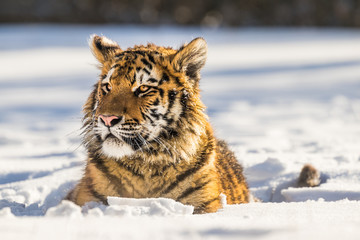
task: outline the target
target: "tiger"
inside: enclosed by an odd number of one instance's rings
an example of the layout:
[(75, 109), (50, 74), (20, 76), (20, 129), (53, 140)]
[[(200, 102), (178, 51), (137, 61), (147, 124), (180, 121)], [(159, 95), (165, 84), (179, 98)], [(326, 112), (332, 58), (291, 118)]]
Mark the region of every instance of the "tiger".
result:
[(251, 197), (246, 179), (243, 173), (243, 168), (225, 141), (216, 138), (200, 95), (200, 71), (205, 64), (207, 56), (207, 43), (202, 37), (196, 38), (177, 49), (159, 46), (154, 44), (138, 45), (122, 50), (118, 43), (104, 36), (92, 35), (89, 41), (90, 48), (98, 62), (101, 73), (97, 82), (83, 107), (83, 143), (87, 152), (87, 158), (83, 175), (79, 182), (68, 194), (66, 198), (81, 206), (90, 201), (100, 202), (106, 205), (108, 196), (131, 198), (168, 198), (194, 207), (194, 214), (199, 214), (216, 212), (226, 204), (237, 204), (248, 203)]

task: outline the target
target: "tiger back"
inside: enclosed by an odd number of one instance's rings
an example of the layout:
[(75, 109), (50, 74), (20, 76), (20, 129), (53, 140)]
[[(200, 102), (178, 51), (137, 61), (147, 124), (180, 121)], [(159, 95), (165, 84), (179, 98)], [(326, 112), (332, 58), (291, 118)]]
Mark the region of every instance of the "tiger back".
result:
[(99, 62), (100, 77), (84, 106), (84, 127), (83, 142), (87, 150), (88, 157), (83, 177), (75, 188), (68, 194), (67, 199), (81, 205), (93, 200), (107, 204), (107, 196), (134, 198), (166, 197), (194, 207), (194, 213), (203, 213), (214, 212), (221, 208), (221, 194), (225, 194), (228, 204), (248, 203), (249, 199), (249, 192), (242, 168), (224, 141), (216, 139), (205, 112), (205, 107), (201, 101), (199, 88), (200, 72), (206, 61), (207, 45), (204, 39), (197, 38), (177, 50), (154, 45), (136, 46), (123, 51), (115, 41), (95, 35), (90, 39), (90, 46), (94, 55)]

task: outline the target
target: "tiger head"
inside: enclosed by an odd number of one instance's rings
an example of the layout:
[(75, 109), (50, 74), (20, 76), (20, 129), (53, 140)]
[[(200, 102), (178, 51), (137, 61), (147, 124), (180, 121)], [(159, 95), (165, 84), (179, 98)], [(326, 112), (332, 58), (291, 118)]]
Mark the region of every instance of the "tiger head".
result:
[(177, 50), (156, 46), (152, 44), (145, 46), (136, 46), (123, 51), (116, 42), (105, 37), (91, 36), (90, 43), (91, 50), (98, 61), (101, 72), (100, 78), (84, 107), (85, 142), (90, 148), (94, 148), (103, 155), (117, 159), (139, 153), (159, 151), (159, 146), (163, 146), (163, 152), (178, 141), (192, 141), (186, 138), (186, 133), (199, 134), (203, 129), (204, 107), (199, 98), (199, 90), (200, 70), (205, 64), (207, 52), (207, 46), (205, 40), (201, 38), (197, 38)]

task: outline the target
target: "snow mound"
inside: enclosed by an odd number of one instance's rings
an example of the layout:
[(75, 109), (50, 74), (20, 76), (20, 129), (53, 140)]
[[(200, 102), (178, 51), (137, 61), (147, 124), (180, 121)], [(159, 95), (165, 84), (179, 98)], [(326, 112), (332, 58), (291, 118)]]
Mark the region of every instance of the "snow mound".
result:
[(81, 217), (82, 216), (81, 211), (81, 207), (78, 206), (72, 202), (68, 201), (63, 201), (58, 205), (47, 210), (46, 216), (54, 217), (59, 216), (77, 217)]
[(128, 198), (108, 197), (108, 202), (110, 206), (107, 208), (106, 213), (112, 214), (120, 210), (120, 212), (123, 211), (133, 213), (132, 215), (155, 215), (159, 216), (176, 215), (189, 215), (193, 213), (194, 207), (192, 206), (185, 205), (172, 199), (162, 198), (158, 198), (136, 199)]
[(92, 216), (96, 217), (103, 216), (174, 216), (191, 215), (195, 207), (191, 206), (185, 205), (172, 199), (162, 198), (154, 198), (138, 199), (130, 198), (108, 197), (109, 206), (106, 206), (100, 203), (90, 202), (81, 207), (80, 207), (69, 201), (63, 201), (58, 205), (48, 210), (45, 216), (54, 217), (64, 216), (73, 217)]

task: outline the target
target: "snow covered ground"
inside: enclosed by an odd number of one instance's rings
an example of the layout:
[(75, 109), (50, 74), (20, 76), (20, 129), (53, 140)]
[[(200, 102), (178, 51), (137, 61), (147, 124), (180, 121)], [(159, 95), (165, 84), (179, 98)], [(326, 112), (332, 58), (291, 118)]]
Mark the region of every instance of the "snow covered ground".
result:
[[(0, 31), (0, 239), (158, 239), (340, 239), (358, 239), (360, 219), (360, 30), (322, 29), (228, 29), (218, 30), (191, 28), (112, 26), (2, 25)], [(243, 165), (252, 193), (264, 202), (226, 207), (215, 214), (191, 215), (192, 208), (168, 199), (110, 199), (110, 207), (91, 203), (81, 209), (69, 202), (60, 202), (81, 176), (85, 158), (84, 150), (80, 143), (81, 107), (98, 75), (95, 61), (87, 47), (87, 39), (92, 33), (103, 34), (115, 40), (124, 48), (137, 44), (150, 42), (177, 47), (197, 36), (203, 36), (209, 44), (209, 54), (201, 85), (204, 101), (218, 136), (227, 140)], [(313, 188), (292, 188), (304, 163), (311, 163), (321, 171), (321, 186)]]

